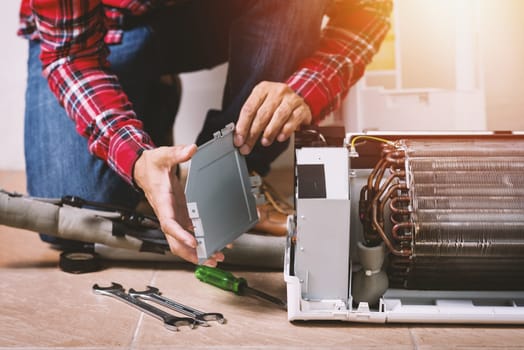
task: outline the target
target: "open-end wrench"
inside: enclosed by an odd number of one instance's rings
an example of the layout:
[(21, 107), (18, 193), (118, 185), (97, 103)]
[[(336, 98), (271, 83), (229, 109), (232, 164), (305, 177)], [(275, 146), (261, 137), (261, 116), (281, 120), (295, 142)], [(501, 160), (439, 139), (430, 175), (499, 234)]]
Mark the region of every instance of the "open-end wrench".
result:
[(155, 302), (161, 305), (172, 309), (179, 312), (184, 315), (189, 316), (193, 318), (203, 325), (207, 325), (207, 321), (216, 321), (222, 324), (227, 321), (221, 313), (208, 313), (200, 311), (188, 306), (186, 306), (168, 298), (162, 296), (158, 288), (150, 286), (147, 286), (147, 290), (143, 291), (137, 291), (131, 288), (129, 291), (129, 294), (137, 298), (141, 298)]
[(101, 287), (97, 284), (93, 285), (93, 292), (96, 294), (110, 296), (122, 301), (150, 315), (163, 321), (166, 328), (173, 331), (178, 331), (178, 326), (187, 325), (191, 328), (194, 328), (195, 323), (194, 319), (186, 317), (177, 317), (149, 304), (142, 301), (126, 293), (122, 285), (112, 282), (111, 287)]

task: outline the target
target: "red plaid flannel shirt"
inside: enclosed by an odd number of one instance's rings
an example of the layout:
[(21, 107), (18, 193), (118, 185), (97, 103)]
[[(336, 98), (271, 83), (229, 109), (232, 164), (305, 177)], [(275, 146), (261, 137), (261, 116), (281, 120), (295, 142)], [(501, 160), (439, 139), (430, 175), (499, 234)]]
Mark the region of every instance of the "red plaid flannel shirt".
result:
[[(134, 163), (143, 150), (155, 147), (150, 138), (143, 130), (142, 124), (137, 118), (127, 97), (109, 68), (107, 44), (120, 42), (122, 34), (121, 27), (125, 13), (135, 16), (144, 14), (156, 7), (169, 5), (174, 0), (21, 0), (19, 35), (41, 41), (43, 72), (51, 89), (70, 117), (75, 121), (78, 133), (88, 138), (89, 151), (104, 160), (131, 184)], [(337, 108), (353, 84), (363, 75), (365, 67), (377, 51), (390, 25), (389, 17), (392, 7), (391, 0), (334, 0), (329, 15), (330, 19), (322, 34), (320, 45), (314, 54), (301, 62), (293, 75), (285, 82), (309, 104), (315, 123)]]

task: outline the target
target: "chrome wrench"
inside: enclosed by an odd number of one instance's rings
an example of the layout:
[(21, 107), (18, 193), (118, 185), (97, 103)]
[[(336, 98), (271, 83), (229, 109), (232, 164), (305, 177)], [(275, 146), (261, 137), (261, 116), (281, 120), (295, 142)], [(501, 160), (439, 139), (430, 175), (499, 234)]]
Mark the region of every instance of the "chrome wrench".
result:
[(178, 331), (178, 326), (187, 325), (191, 328), (194, 328), (195, 324), (194, 319), (186, 317), (177, 317), (166, 312), (156, 307), (137, 299), (131, 295), (126, 293), (122, 285), (112, 282), (111, 287), (101, 287), (97, 284), (93, 285), (93, 292), (96, 294), (110, 296), (122, 301), (150, 315), (163, 321), (166, 328), (173, 331)]
[(150, 286), (147, 286), (147, 290), (143, 291), (137, 291), (131, 288), (129, 291), (129, 294), (136, 298), (141, 298), (155, 302), (161, 305), (172, 309), (180, 313), (193, 318), (199, 322), (202, 326), (208, 326), (207, 321), (216, 321), (222, 324), (227, 321), (221, 313), (206, 313), (185, 305), (179, 303), (166, 297), (162, 296), (158, 288)]

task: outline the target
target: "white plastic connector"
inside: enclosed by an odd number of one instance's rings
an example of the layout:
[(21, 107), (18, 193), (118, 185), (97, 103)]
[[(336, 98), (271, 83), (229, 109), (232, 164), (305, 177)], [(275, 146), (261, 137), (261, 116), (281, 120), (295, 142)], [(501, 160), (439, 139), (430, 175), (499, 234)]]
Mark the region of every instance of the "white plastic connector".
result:
[(354, 158), (360, 157), (359, 156), (359, 154), (356, 150), (355, 146), (353, 145), (351, 145), (349, 152), (349, 157)]

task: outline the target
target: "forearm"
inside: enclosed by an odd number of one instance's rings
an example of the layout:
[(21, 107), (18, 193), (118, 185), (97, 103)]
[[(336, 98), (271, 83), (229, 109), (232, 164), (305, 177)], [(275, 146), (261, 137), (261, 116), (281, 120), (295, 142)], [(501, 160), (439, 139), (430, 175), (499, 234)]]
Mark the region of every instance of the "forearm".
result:
[(142, 130), (142, 123), (137, 119), (130, 103), (117, 78), (109, 72), (107, 58), (108, 51), (104, 43), (104, 15), (99, 1), (72, 0), (34, 0), (32, 9), (35, 16), (39, 34), (41, 39), (43, 74), (48, 80), (50, 88), (75, 124), (78, 133), (88, 139), (89, 151), (105, 161), (126, 180), (132, 184), (132, 168), (137, 158), (143, 150), (153, 148), (150, 137)]
[(327, 26), (324, 30), (318, 50), (311, 56), (301, 62), (298, 69), (287, 81), (288, 85), (301, 95), (310, 107), (314, 122), (318, 122), (326, 115), (338, 107), (352, 85), (362, 77), (366, 66), (370, 62), (377, 51), (390, 26), (389, 18), (392, 7), (391, 1), (387, 0), (379, 1), (364, 0), (362, 1), (341, 1), (335, 5), (335, 9)]
[(130, 103), (121, 88), (116, 77), (100, 69), (88, 69), (78, 70), (74, 63), (63, 63), (50, 72), (48, 76), (49, 86), (65, 109), (67, 114), (75, 121), (77, 132), (88, 139), (88, 146), (91, 153), (104, 160), (120, 175), (130, 183), (132, 183), (132, 169), (134, 163), (143, 150), (152, 148), (153, 144), (148, 135), (144, 132), (142, 123), (137, 119)]

